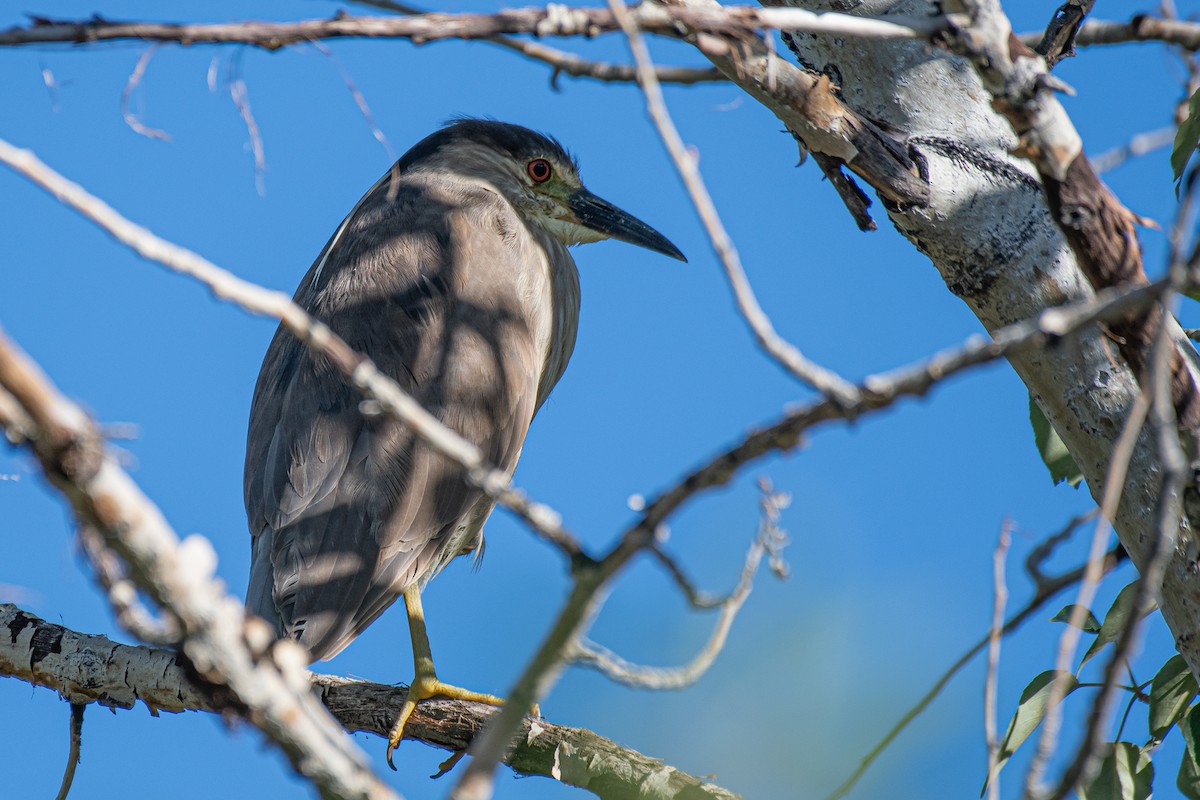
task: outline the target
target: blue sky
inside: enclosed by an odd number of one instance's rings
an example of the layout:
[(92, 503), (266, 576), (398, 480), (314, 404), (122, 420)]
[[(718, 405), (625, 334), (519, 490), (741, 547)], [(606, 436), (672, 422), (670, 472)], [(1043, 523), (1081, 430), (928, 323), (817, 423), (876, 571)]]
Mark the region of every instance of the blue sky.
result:
[[(581, 331), (571, 367), (532, 428), (516, 480), (598, 552), (634, 518), (626, 500), (665, 489), (684, 472), (810, 394), (761, 354), (738, 316), (719, 266), (634, 87), (562, 79), (554, 92), (547, 68), (485, 44), (336, 41), (326, 45), (336, 61), (309, 46), (281, 51), (164, 46), (156, 52), (130, 106), (171, 141), (140, 137), (122, 121), (119, 97), (143, 46), (0, 50), (0, 136), (37, 154), (137, 222), (251, 280), (290, 292), (341, 218), (390, 162), (346, 90), (339, 67), (354, 79), (397, 155), (454, 114), (488, 115), (551, 132), (579, 157), (588, 187), (659, 229), (689, 256), (687, 265), (617, 242), (577, 249), (583, 292)], [(991, 613), (991, 550), (1006, 517), (1017, 525), (1010, 566), (1013, 607), (1029, 595), (1017, 564), (1035, 543), (1092, 504), (1086, 491), (1052, 486), (1032, 446), (1024, 386), (1003, 363), (951, 380), (929, 395), (851, 425), (823, 429), (792, 454), (755, 463), (726, 488), (698, 497), (670, 522), (670, 548), (706, 588), (730, 588), (757, 522), (756, 478), (765, 475), (795, 498), (782, 520), (791, 536), (789, 580), (762, 574), (717, 663), (694, 689), (662, 694), (631, 691), (584, 669), (570, 669), (541, 708), (555, 722), (580, 725), (752, 797), (824, 796), (883, 733), (986, 628)], [(243, 591), (250, 557), (240, 490), (245, 427), (254, 378), (275, 325), (213, 300), (202, 288), (135, 257), (24, 180), (0, 169), (1, 325), (102, 422), (135, 424), (137, 438), (114, 443), (135, 478), (181, 532), (209, 535), (220, 556), (220, 575), (237, 595)], [(733, 86), (668, 87), (667, 103), (701, 167), (763, 305), (780, 331), (813, 358), (853, 378), (912, 361), (980, 331), (977, 321), (876, 208), (879, 232), (860, 234), (813, 164), (794, 169), (797, 149), (776, 120)], [(461, 560), (430, 584), (425, 602), (439, 674), (450, 682), (502, 695), (547, 627), (568, 586), (562, 560), (503, 511), (489, 522), (487, 558), (477, 573)], [(113, 715), (93, 707), (88, 714), (75, 798), (172, 795), (179, 798), (296, 796), (298, 781), (252, 729), (196, 714), (151, 718), (144, 708)], [(76, 552), (69, 516), (24, 453), (0, 450), (0, 597), (78, 630), (126, 640)], [(983, 778), (982, 667), (976, 662), (865, 777), (854, 797), (971, 797)], [(1157, 47), (1129, 46), (1087, 52), (1057, 70), (1079, 93), (1065, 101), (1092, 154), (1170, 122), (1182, 70)], [(686, 660), (706, 638), (712, 618), (689, 610), (657, 569), (640, 561), (617, 581), (591, 635), (631, 659), (668, 666)], [(52, 796), (65, 754), (68, 708), (51, 692), (0, 680), (0, 767), (12, 798)], [(325, 669), (390, 683), (412, 678), (404, 614), (394, 609)], [(1045, 621), (1066, 596), (1004, 645), (1000, 713), (1007, 719), (1025, 682), (1051, 665), (1058, 627)], [(1168, 223), (1174, 203), (1165, 150), (1105, 176), (1133, 211)], [(27, 7), (60, 17), (190, 19), (195, 7), (112, 1)], [(409, 798), (443, 797), (451, 784), (427, 780), (444, 754), (410, 741), (399, 752), (394, 785)], [(328, 17), (340, 5), (212, 2), (202, 19)], [(231, 73), (244, 79), (265, 147), (264, 195), (258, 193), (246, 129), (225, 88)], [(581, 795), (544, 779), (516, 779), (504, 772), (497, 797), (557, 798)], [(1169, 652), (1169, 635), (1156, 619), (1135, 675), (1147, 680)], [(619, 37), (563, 45), (593, 58), (627, 59)], [(1050, 7), (1027, 2), (1006, 4), (1020, 30), (1043, 26)], [(686, 46), (654, 41), (655, 56), (667, 63), (699, 63)], [(1161, 272), (1164, 235), (1147, 229), (1148, 267)], [(1157, 794), (1171, 797), (1175, 763), (1162, 763)], [(1101, 588), (1101, 609), (1131, 576), (1121, 573)], [(362, 735), (360, 742), (382, 768), (383, 742)], [(496, 6), (463, 2), (445, 10), (486, 10)], [(22, 22), (16, 11), (3, 11), (0, 26)], [(1073, 565), (1082, 542), (1055, 562)], [(215, 63), (216, 92), (205, 81)]]

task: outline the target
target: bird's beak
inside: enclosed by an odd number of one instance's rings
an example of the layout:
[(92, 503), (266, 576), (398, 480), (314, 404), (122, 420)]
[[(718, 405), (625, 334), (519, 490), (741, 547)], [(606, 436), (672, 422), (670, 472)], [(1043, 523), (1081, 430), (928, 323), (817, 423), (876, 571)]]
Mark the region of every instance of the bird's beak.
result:
[(685, 262), (686, 258), (679, 249), (660, 233), (635, 217), (594, 194), (585, 188), (579, 188), (568, 197), (569, 206), (576, 216), (579, 224), (604, 235), (655, 251)]

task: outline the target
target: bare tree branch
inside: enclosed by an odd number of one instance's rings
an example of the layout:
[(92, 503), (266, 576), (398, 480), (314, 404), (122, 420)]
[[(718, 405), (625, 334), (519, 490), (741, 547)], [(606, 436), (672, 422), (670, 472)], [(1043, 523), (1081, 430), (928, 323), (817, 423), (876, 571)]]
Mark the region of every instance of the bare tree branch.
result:
[(80, 758), (82, 741), (82, 728), (84, 716), (85, 705), (72, 702), (69, 718), (69, 750), (67, 762), (56, 800), (67, 800)]
[[(509, 9), (493, 14), (454, 14), (432, 13), (403, 17), (353, 17), (341, 13), (333, 18), (280, 23), (260, 22), (193, 24), (109, 21), (99, 17), (78, 21), (59, 20), (34, 16), (31, 26), (14, 26), (0, 32), (0, 46), (61, 43), (76, 44), (124, 40), (159, 41), (186, 44), (245, 44), (273, 50), (312, 40), (354, 37), (408, 39), (418, 43), (451, 39), (485, 39), (499, 35), (530, 34), (540, 37), (594, 36), (617, 31), (621, 28), (611, 10), (596, 8), (575, 8), (552, 4), (544, 8)], [(873, 18), (792, 9), (733, 6), (717, 11), (670, 9), (651, 3), (628, 7), (640, 30), (679, 38), (681, 24), (692, 30), (743, 36), (760, 29), (785, 29), (877, 38), (926, 38), (945, 28), (937, 17), (903, 17)]]
[[(1161, 18), (1142, 13), (1135, 15), (1127, 22), (1092, 20), (1085, 22), (1076, 35), (1074, 41), (1077, 46), (1107, 45), (1134, 42), (1152, 42), (1174, 45), (1190, 51), (1200, 50), (1200, 22)], [(1021, 34), (1020, 38), (1026, 45), (1034, 46), (1041, 40), (1042, 32)]]
[[(636, 688), (654, 690), (678, 690), (693, 685), (711, 666), (724, 647), (727, 636), (737, 615), (751, 592), (755, 576), (764, 554), (774, 564), (781, 563), (781, 553), (788, 536), (779, 526), (780, 513), (791, 503), (788, 493), (775, 491), (765, 478), (760, 480), (761, 514), (759, 529), (748, 551), (736, 586), (730, 594), (715, 604), (704, 606), (719, 608), (719, 616), (709, 640), (689, 663), (675, 668), (650, 667), (631, 663), (605, 647), (580, 637), (566, 655), (569, 660), (596, 669), (614, 681)], [(698, 593), (673, 562), (664, 562), (672, 565), (671, 573), (684, 589), (685, 593), (695, 606), (702, 606)]]
[(1055, 12), (1043, 36), (1034, 49), (1045, 58), (1047, 65), (1052, 68), (1061, 60), (1075, 55), (1075, 44), (1079, 29), (1094, 5), (1095, 0), (1066, 0)]
[[(557, 88), (557, 78), (561, 73), (572, 77), (584, 77), (607, 83), (636, 83), (636, 70), (632, 65), (618, 64), (588, 60), (577, 55), (531, 41), (510, 36), (498, 35), (482, 40), (521, 54), (533, 60), (542, 62), (552, 67), (551, 84)], [(687, 85), (709, 82), (725, 82), (725, 77), (716, 69), (656, 66), (656, 74), (660, 82)], [(353, 0), (356, 4), (383, 9), (410, 16), (428, 13), (425, 9), (388, 0)]]
[[(771, 111), (808, 150), (838, 160), (872, 186), (887, 201), (901, 207), (925, 207), (930, 200), (930, 189), (908, 156), (903, 143), (893, 134), (853, 109), (840, 98), (839, 90), (828, 77), (804, 70), (768, 50), (759, 38), (750, 38), (733, 41), (703, 32), (687, 37), (726, 77)], [(663, 0), (668, 7), (717, 13), (723, 9), (715, 0)], [(838, 189), (860, 228), (864, 226), (865, 205), (856, 197), (847, 202), (844, 187)], [(822, 169), (828, 175), (832, 166), (829, 160), (823, 160)]]
[[(1031, 552), (1026, 562), (1026, 569), (1034, 579), (1036, 588), (1034, 595), (1021, 609), (1006, 620), (1001, 633), (1007, 635), (1015, 631), (1048, 602), (1063, 591), (1082, 580), (1087, 568), (1087, 562), (1075, 568), (1054, 576), (1047, 576), (1041, 566), (1055, 546), (1084, 522), (1094, 516), (1094, 511), (1071, 521), (1062, 531), (1049, 538)], [(839, 800), (851, 791), (865, 772), (891, 744), (941, 693), (949, 681), (989, 645), (992, 633), (988, 632), (950, 666), (931, 687), (860, 761), (854, 772), (824, 800)], [(1104, 573), (1108, 574), (1129, 556), (1119, 544), (1107, 553), (1104, 562)]]
[(129, 108), (131, 96), (143, 77), (150, 61), (156, 51), (161, 45), (156, 44), (147, 48), (137, 62), (122, 92), (120, 105), (122, 116), (127, 125), (135, 132), (148, 138), (164, 141), (170, 141), (170, 136), (163, 130), (149, 127), (142, 123), (138, 117)]
[[(201, 678), (226, 693), (225, 703), (247, 718), (286, 754), (295, 770), (309, 779), (323, 796), (343, 800), (392, 800), (396, 795), (376, 777), (359, 748), (347, 738), (307, 690), (304, 651), (290, 640), (271, 645), (275, 636), (261, 620), (244, 618), (242, 603), (226, 594), (222, 583), (213, 578), (217, 558), (208, 540), (196, 535), (181, 542), (162, 515), (106, 452), (93, 424), (78, 406), (62, 396), (35, 364), (0, 332), (0, 385), (26, 413), (26, 421), (0, 417), (0, 426), (18, 431), (41, 463), (44, 473), (69, 502), (80, 527), (90, 529), (129, 564), (131, 578), (176, 620), (182, 634), (181, 651)], [(11, 639), (20, 631), (9, 628)]]
[(1110, 149), (1090, 158), (1093, 167), (1098, 174), (1113, 170), (1129, 160), (1172, 145), (1177, 130), (1173, 125), (1137, 134), (1131, 137), (1126, 144)]
[(809, 359), (794, 345), (778, 334), (769, 318), (759, 303), (743, 267), (737, 249), (722, 222), (701, 175), (695, 156), (689, 152), (670, 116), (655, 75), (649, 53), (633, 18), (617, 0), (609, 0), (610, 7), (622, 24), (638, 69), (639, 82), (645, 97), (649, 113), (678, 172), (723, 267), (734, 294), (738, 308), (760, 346), (766, 353), (796, 378), (845, 406), (855, 406), (859, 398), (854, 386), (835, 372)]
[(994, 769), (1000, 754), (1000, 742), (997, 732), (997, 705), (998, 677), (1001, 641), (1004, 633), (1004, 613), (1008, 597), (1008, 592), (1005, 576), (1005, 562), (1011, 542), (1012, 521), (1007, 519), (1003, 522), (993, 557), (993, 575), (994, 593), (993, 616), (988, 636), (988, 654), (984, 696), (984, 722), (985, 740), (988, 756), (988, 775), (993, 776), (988, 784), (988, 800), (1000, 800), (999, 781)]
[[(51, 689), (78, 706), (94, 703), (112, 709), (131, 709), (141, 700), (152, 713), (194, 711), (221, 713), (224, 709), (213, 701), (205, 688), (194, 683), (173, 651), (152, 647), (124, 645), (102, 636), (83, 634), (40, 619), (10, 604), (0, 607), (0, 674)], [(540, 720), (527, 720), (506, 763), (519, 774), (545, 776), (605, 797), (656, 800), (689, 797), (735, 800), (735, 794), (587, 731)], [(323, 703), (348, 732), (367, 732), (386, 739), (392, 722), (407, 696), (407, 688), (315, 674), (308, 674)], [(462, 751), (495, 711), (488, 705), (450, 700), (433, 700), (420, 703), (407, 724), (405, 736), (448, 751)]]
[[(756, 30), (780, 26), (801, 30), (834, 29), (849, 35), (873, 35), (877, 30), (889, 35), (928, 37), (944, 26), (938, 18), (905, 19), (891, 16), (887, 22), (836, 14), (817, 14), (799, 9), (734, 7), (689, 2), (686, 7), (668, 8), (652, 3), (638, 5), (631, 12), (642, 30), (695, 42), (720, 71), (773, 111), (811, 151), (838, 159), (894, 204), (917, 208), (928, 202), (929, 190), (893, 137), (843, 103), (828, 80), (804, 71), (764, 50)], [(338, 36), (405, 37), (417, 42), (459, 38), (491, 39), (507, 33), (528, 33), (538, 36), (591, 36), (619, 29), (610, 9), (574, 9), (553, 5), (545, 9), (511, 10), (492, 15), (425, 14), (408, 17), (348, 17), (293, 23), (243, 23), (216, 25), (172, 25), (157, 23), (120, 23), (97, 19), (72, 22), (35, 18), (33, 25), (0, 31), (0, 46), (52, 42), (91, 42), (133, 39), (186, 43), (242, 43), (271, 49)], [(862, 227), (865, 207), (838, 181), (837, 187)], [(558, 56), (533, 43), (515, 40), (522, 52), (554, 61)], [(564, 71), (572, 71), (572, 62), (558, 60)]]

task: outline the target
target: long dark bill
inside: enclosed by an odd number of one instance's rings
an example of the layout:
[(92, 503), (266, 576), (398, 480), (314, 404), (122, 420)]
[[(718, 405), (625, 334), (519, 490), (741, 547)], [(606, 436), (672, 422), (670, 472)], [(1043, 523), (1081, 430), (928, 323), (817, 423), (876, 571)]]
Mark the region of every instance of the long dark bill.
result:
[(685, 262), (686, 258), (679, 249), (660, 233), (635, 217), (585, 189), (581, 188), (569, 196), (569, 205), (580, 224), (617, 239), (652, 250)]

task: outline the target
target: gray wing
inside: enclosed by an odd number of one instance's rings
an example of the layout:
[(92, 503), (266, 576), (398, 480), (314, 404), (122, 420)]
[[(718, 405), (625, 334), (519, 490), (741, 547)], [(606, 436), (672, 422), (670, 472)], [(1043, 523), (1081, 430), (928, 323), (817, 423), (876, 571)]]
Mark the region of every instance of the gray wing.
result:
[[(314, 660), (335, 656), (411, 584), (426, 579), (456, 553), (443, 552), (470, 521), (481, 523), (478, 492), (466, 483), (458, 466), (421, 444), (407, 427), (389, 418), (362, 415), (359, 396), (324, 360), (312, 358), (295, 338), (280, 328), (265, 357), (252, 404), (245, 470), (245, 500), (253, 541), (247, 607), (308, 648)], [(479, 216), (514, 214), (494, 196), (455, 197), (409, 182), (389, 201), (386, 176), (359, 203), (322, 252), (297, 291), (296, 300), (374, 362), (446, 424), (479, 446), (494, 465), (514, 467), (535, 409), (543, 358), (515, 287), (513, 242), (496, 232), (513, 229), (514, 220), (487, 220)]]

